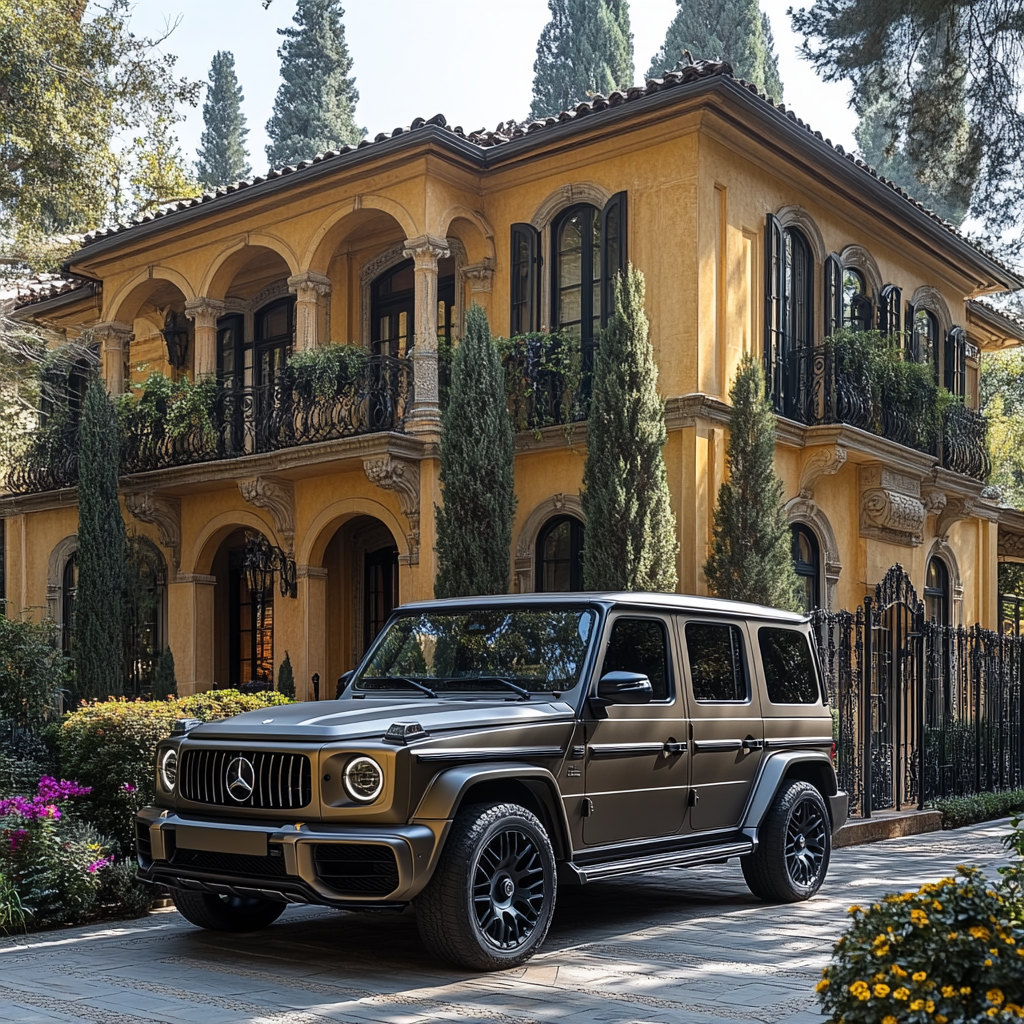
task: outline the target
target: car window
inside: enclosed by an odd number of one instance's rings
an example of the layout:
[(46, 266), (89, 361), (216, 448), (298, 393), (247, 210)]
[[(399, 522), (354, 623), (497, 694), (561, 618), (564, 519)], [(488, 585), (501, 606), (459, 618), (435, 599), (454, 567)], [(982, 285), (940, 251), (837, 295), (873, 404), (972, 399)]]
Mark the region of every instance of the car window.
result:
[(776, 704), (815, 704), (819, 702), (820, 696), (813, 659), (806, 635), (798, 630), (772, 627), (761, 627), (757, 633), (769, 702)]
[(743, 665), (743, 650), (741, 633), (737, 626), (718, 623), (688, 622), (685, 628), (688, 664), (695, 700), (705, 702), (745, 702), (748, 698), (746, 677)]
[(602, 674), (614, 671), (625, 671), (644, 674), (649, 678), (653, 691), (653, 701), (666, 700), (670, 697), (666, 629), (660, 621), (647, 619), (618, 618), (613, 624), (605, 655)]

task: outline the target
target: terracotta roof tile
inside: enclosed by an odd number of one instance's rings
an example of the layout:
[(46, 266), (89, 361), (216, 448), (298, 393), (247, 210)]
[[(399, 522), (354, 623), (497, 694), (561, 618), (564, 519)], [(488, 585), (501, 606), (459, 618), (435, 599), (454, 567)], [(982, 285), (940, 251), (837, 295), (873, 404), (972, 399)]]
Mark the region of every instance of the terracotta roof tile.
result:
[(44, 301), (60, 295), (87, 288), (97, 283), (89, 279), (69, 274), (41, 273), (30, 277), (15, 279), (0, 289), (0, 307), (20, 308)]

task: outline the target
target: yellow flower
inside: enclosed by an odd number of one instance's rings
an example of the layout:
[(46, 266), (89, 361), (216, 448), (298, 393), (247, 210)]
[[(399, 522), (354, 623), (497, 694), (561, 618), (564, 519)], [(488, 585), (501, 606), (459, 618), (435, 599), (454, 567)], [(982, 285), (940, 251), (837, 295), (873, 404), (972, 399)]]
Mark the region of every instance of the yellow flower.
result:
[(910, 994), (909, 990), (904, 987), (900, 987), (893, 992), (893, 997), (898, 1000), (907, 1000)]
[(909, 1009), (912, 1011), (918, 1011), (924, 1008), (924, 1000), (920, 999), (917, 999), (909, 1003)]
[(913, 909), (910, 914), (911, 921), (915, 926), (922, 927), (928, 924), (929, 920), (926, 914), (921, 909)]
[(943, 909), (941, 902), (937, 901), (933, 901), (932, 905), (934, 909), (938, 911)]
[(934, 1013), (935, 1008), (935, 1004), (933, 1000), (925, 1000), (925, 1008), (926, 1012), (930, 1014)]
[(917, 983), (920, 983), (926, 980), (928, 974), (924, 971), (917, 971), (912, 976), (912, 980)]
[(997, 1007), (990, 1007), (986, 1012), (987, 1016), (994, 1017), (998, 1015), (999, 1011)]
[(849, 985), (849, 992), (855, 996), (859, 996), (861, 992), (869, 993), (869, 988), (866, 982), (862, 980), (858, 980)]
[(989, 967), (993, 966), (993, 961), (989, 958), (984, 961), (984, 966)]
[(950, 998), (954, 997), (958, 993), (955, 987), (950, 985), (946, 985), (942, 987), (941, 992), (944, 998)]
[(887, 1015), (882, 1019), (882, 1024), (898, 1024), (897, 1018), (891, 1015)]
[(848, 908), (848, 914), (854, 914), (862, 912), (862, 908), (857, 905), (853, 905)]
[(887, 957), (890, 951), (890, 946), (887, 944), (875, 950), (876, 955), (882, 958)]
[(935, 1020), (936, 1024), (948, 1024), (948, 1018), (940, 1014), (935, 1016)]
[(890, 992), (890, 987), (883, 983), (877, 983), (874, 987), (873, 991), (875, 996), (879, 998), (885, 998)]
[(988, 941), (990, 934), (989, 930), (983, 926), (977, 925), (969, 928), (969, 933), (972, 937), (986, 941)]
[(898, 977), (906, 977), (908, 972), (903, 969), (897, 964), (893, 964), (891, 969), (893, 974)]
[(830, 983), (827, 979), (823, 979), (817, 983), (816, 987), (816, 991), (820, 993), (828, 989)]
[(988, 1002), (998, 1006), (1004, 1002), (1005, 998), (1003, 993), (999, 988), (995, 988), (986, 992), (986, 998)]
[(964, 986), (960, 988), (960, 995), (969, 995), (972, 990), (970, 986)]

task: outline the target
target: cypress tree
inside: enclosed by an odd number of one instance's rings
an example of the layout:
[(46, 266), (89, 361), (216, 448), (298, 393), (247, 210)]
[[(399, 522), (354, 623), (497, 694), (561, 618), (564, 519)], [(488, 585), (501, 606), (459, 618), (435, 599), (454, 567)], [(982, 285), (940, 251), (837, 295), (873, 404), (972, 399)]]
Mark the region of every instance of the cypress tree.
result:
[(353, 64), (346, 42), (342, 18), (344, 11), (339, 0), (298, 0), (293, 20), (296, 26), (277, 30), (285, 39), (278, 51), (283, 81), (277, 93), (272, 116), (265, 127), (272, 142), (265, 149), (272, 167), (306, 161), (324, 151), (358, 143), (365, 133), (354, 125), (354, 112), (358, 97), (354, 78), (349, 77)]
[(711, 592), (719, 597), (799, 611), (796, 595), (797, 581), (792, 562), (792, 538), (783, 503), (783, 483), (774, 471), (775, 420), (770, 401), (766, 398), (764, 375), (760, 361), (744, 355), (730, 393), (732, 407), (727, 454), (728, 479), (721, 485), (714, 514), (714, 528), (711, 554), (703, 569)]
[(244, 98), (237, 79), (233, 54), (228, 51), (218, 51), (213, 57), (209, 74), (210, 84), (203, 110), (205, 129), (201, 137), (201, 145), (197, 152), (196, 172), (199, 180), (205, 187), (216, 187), (247, 177), (251, 172), (245, 141), (248, 131), (240, 106)]
[(154, 664), (152, 688), (152, 700), (163, 700), (177, 695), (177, 685), (173, 655), (169, 647), (165, 647), (158, 655)]
[(279, 668), (278, 675), (278, 692), (287, 697), (294, 699), (295, 695), (295, 688), (294, 675), (289, 653), (286, 650), (284, 659)]
[(647, 78), (657, 78), (673, 67), (684, 49), (689, 51), (694, 59), (727, 60), (737, 76), (751, 82), (777, 101), (782, 99), (782, 87), (770, 24), (759, 8), (758, 0), (677, 0), (678, 10), (666, 33), (665, 43), (653, 59)]
[(633, 85), (633, 45), (627, 0), (548, 0), (551, 18), (540, 35), (534, 69), (533, 100), (530, 113), (531, 118), (538, 119), (574, 107), (594, 93), (608, 94), (617, 89), (627, 89)]
[(447, 408), (443, 411), (440, 450), (440, 478), (445, 506), (435, 509), (439, 569), (434, 588), (436, 598), (507, 593), (509, 589), (512, 527), (516, 502), (514, 491), (514, 439), (507, 407), (504, 371), (491, 338), (486, 313), (475, 302), (467, 312), (465, 334), (455, 352)]
[(663, 403), (657, 391), (658, 374), (644, 309), (645, 282), (642, 274), (632, 266), (617, 279), (614, 311), (596, 352), (587, 435), (587, 451), (582, 499), (589, 541), (584, 552), (583, 583), (586, 590), (629, 590), (674, 591), (677, 583), (676, 555), (678, 550), (675, 515), (672, 511), (662, 450), (667, 438)]
[(74, 644), (77, 696), (94, 699), (122, 693), (124, 606), (127, 577), (126, 532), (118, 500), (119, 426), (116, 411), (100, 379), (94, 379), (84, 397), (79, 444), (79, 473), (78, 586), (75, 603)]

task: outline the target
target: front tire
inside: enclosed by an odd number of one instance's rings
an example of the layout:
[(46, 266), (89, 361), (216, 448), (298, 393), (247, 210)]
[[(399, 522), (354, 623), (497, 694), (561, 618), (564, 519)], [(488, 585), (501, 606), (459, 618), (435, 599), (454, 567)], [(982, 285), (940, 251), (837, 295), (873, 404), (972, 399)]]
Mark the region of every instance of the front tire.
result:
[(245, 932), (259, 930), (273, 923), (283, 912), (286, 907), (286, 903), (253, 898), (246, 898), (177, 889), (172, 889), (171, 894), (177, 909), (190, 923), (207, 930), (233, 932)]
[(419, 932), (427, 948), (448, 962), (475, 970), (495, 970), (513, 967), (525, 962), (543, 944), (553, 916), (557, 885), (554, 855), (548, 835), (538, 818), (522, 806), (506, 803), (494, 805), (474, 805), (461, 809), (455, 819), (433, 876), (415, 902)]
[(793, 781), (783, 784), (760, 828), (758, 847), (754, 853), (740, 858), (745, 881), (753, 894), (765, 902), (786, 903), (807, 900), (817, 892), (825, 878), (830, 860), (831, 844), (831, 823), (823, 797), (815, 787), (804, 781)]

